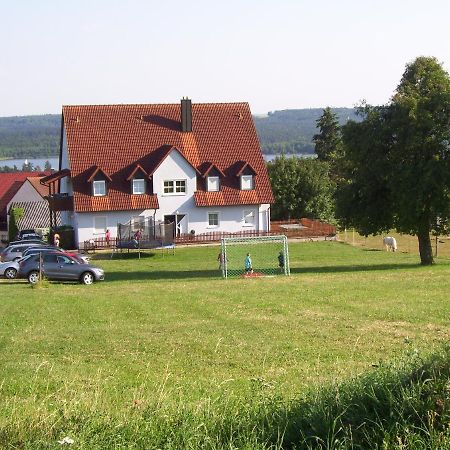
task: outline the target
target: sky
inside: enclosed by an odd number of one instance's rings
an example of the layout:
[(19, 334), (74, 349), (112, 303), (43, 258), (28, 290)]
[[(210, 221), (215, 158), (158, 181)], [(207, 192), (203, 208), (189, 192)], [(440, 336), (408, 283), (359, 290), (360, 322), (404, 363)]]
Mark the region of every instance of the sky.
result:
[(434, 56), (450, 71), (450, 2), (446, 0), (227, 0), (156, 1), (151, 0), (0, 0), (0, 116), (60, 113), (62, 104), (176, 103), (186, 95), (194, 102), (249, 102), (253, 114), (263, 114), (273, 110), (321, 107), (352, 107), (364, 100), (371, 104), (383, 104), (388, 102), (400, 80), (406, 65), (419, 56)]

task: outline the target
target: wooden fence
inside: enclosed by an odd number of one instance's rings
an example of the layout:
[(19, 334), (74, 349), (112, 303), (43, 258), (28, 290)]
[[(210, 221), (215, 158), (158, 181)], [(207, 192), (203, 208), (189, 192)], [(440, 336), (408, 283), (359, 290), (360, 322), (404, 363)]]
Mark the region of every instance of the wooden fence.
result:
[[(333, 238), (336, 234), (336, 228), (329, 224), (320, 221), (303, 218), (299, 219), (286, 221), (271, 221), (271, 231), (267, 232), (252, 230), (248, 230), (234, 233), (228, 232), (212, 232), (195, 235), (190, 233), (182, 234), (178, 236), (174, 239), (174, 243), (179, 245), (200, 244), (204, 244), (220, 242), (223, 237), (244, 237), (269, 236), (283, 234), (290, 238), (308, 239), (321, 238)], [(115, 248), (117, 243), (115, 238), (110, 238), (109, 246), (103, 236), (84, 242), (81, 248), (86, 251), (98, 249), (102, 249)]]
[(175, 244), (197, 244), (218, 242), (225, 237), (244, 237), (267, 236), (283, 234), (290, 238), (302, 238), (306, 239), (321, 238), (330, 238), (336, 236), (336, 228), (329, 224), (316, 220), (303, 218), (301, 219), (285, 221), (271, 221), (271, 231), (267, 232), (251, 230), (233, 233), (221, 232), (213, 232), (196, 235), (188, 234), (179, 235), (175, 240)]

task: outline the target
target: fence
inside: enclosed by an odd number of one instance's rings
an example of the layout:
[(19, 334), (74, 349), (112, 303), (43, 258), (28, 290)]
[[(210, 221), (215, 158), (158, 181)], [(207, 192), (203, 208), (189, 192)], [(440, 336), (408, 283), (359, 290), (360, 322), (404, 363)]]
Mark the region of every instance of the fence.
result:
[(219, 242), (223, 238), (233, 237), (236, 238), (257, 237), (272, 236), (282, 234), (289, 238), (301, 238), (305, 239), (324, 238), (330, 238), (336, 236), (336, 227), (317, 220), (305, 219), (298, 219), (286, 221), (275, 221), (271, 222), (271, 232), (253, 230), (249, 230), (238, 232), (210, 232), (197, 235), (191, 234), (183, 234), (175, 238), (175, 244), (203, 244)]
[[(383, 242), (383, 237), (387, 235), (395, 237), (396, 239), (399, 252), (419, 255), (418, 240), (416, 236), (402, 234), (392, 231), (388, 234), (382, 235), (370, 236), (366, 237), (359, 234), (354, 229), (348, 229), (346, 230), (341, 230), (336, 234), (337, 240), (359, 247), (370, 250), (385, 250)], [(443, 258), (450, 258), (450, 236), (438, 236), (430, 235), (434, 255)]]
[[(218, 243), (223, 238), (227, 238), (231, 237), (238, 238), (271, 236), (283, 234), (288, 238), (299, 239), (334, 238), (336, 234), (336, 228), (329, 224), (316, 220), (304, 218), (282, 221), (271, 221), (271, 232), (253, 230), (249, 230), (238, 232), (211, 232), (199, 234), (185, 233), (173, 238), (173, 243), (180, 245)], [(174, 224), (168, 224), (156, 223), (153, 225), (149, 223), (147, 227), (142, 222), (140, 226), (143, 233), (139, 245), (140, 248), (151, 248), (161, 245), (166, 245), (172, 242), (173, 230)], [(104, 237), (92, 239), (84, 242), (81, 248), (85, 250), (103, 249), (120, 247), (125, 248), (136, 248), (139, 246), (131, 247), (126, 245), (132, 242), (136, 227), (133, 223), (119, 224), (119, 236), (117, 238), (110, 238), (109, 246)], [(157, 240), (153, 239), (157, 236)]]

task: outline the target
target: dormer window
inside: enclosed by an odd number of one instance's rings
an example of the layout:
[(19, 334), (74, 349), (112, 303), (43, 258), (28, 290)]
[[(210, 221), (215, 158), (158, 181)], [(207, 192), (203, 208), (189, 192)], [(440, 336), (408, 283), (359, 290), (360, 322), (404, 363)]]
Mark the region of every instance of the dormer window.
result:
[(142, 178), (136, 178), (132, 180), (132, 194), (136, 194), (138, 195), (145, 194), (145, 190), (146, 186), (145, 180)]
[(220, 190), (220, 180), (218, 176), (208, 176), (207, 179), (207, 191), (212, 192), (216, 192)]
[(129, 175), (126, 179), (130, 184), (131, 193), (135, 195), (142, 195), (146, 193), (147, 185), (148, 174), (142, 167), (140, 164), (136, 163), (133, 167)]
[(255, 187), (255, 178), (256, 172), (250, 164), (244, 161), (240, 161), (238, 164), (239, 169), (236, 174), (240, 180), (240, 190), (253, 190)]
[(112, 181), (108, 174), (99, 167), (94, 165), (92, 175), (87, 179), (87, 183), (91, 183), (92, 189), (92, 196), (107, 196), (107, 181), (111, 182)]
[(250, 190), (254, 189), (254, 179), (253, 175), (241, 175), (241, 190)]
[(94, 180), (93, 183), (93, 195), (96, 196), (105, 196), (106, 194), (106, 181), (104, 180)]
[(205, 181), (203, 185), (207, 192), (216, 192), (220, 191), (221, 179), (225, 177), (225, 175), (221, 169), (212, 163), (205, 163), (201, 171), (202, 177)]

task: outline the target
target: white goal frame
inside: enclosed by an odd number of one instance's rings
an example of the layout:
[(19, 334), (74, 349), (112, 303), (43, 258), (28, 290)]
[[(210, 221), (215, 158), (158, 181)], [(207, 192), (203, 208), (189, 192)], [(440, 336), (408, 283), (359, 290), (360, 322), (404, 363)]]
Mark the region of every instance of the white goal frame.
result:
[[(223, 278), (228, 278), (232, 276), (250, 277), (251, 276), (261, 276), (290, 275), (290, 265), (288, 244), (286, 235), (275, 235), (271, 236), (231, 237), (226, 237), (221, 239), (221, 249), (218, 258)], [(251, 254), (253, 271), (246, 273), (244, 260), (245, 260), (247, 253)], [(279, 256), (282, 252), (283, 265), (281, 268)], [(271, 250), (265, 251), (267, 249)]]

